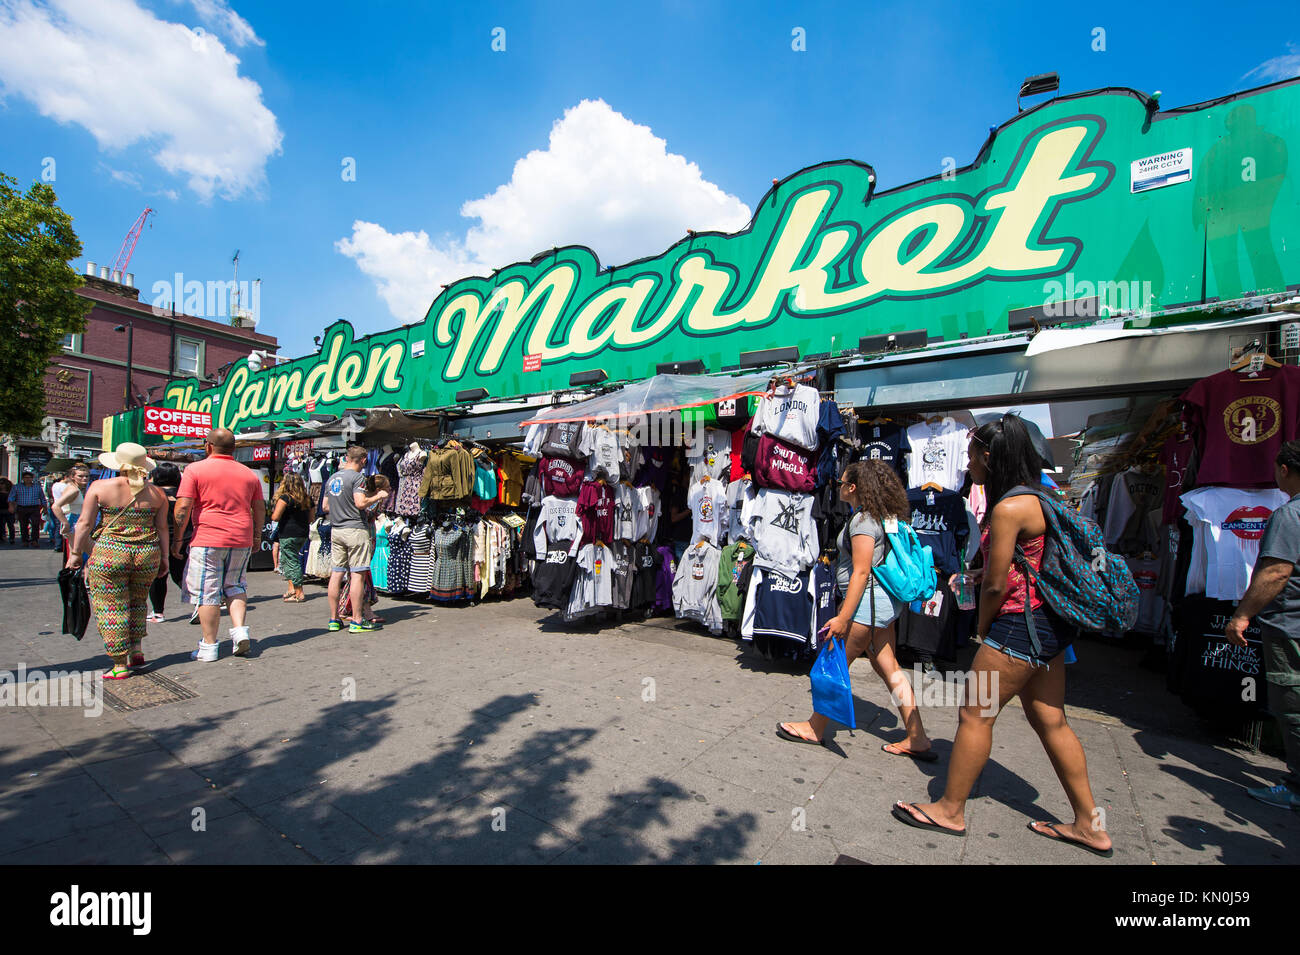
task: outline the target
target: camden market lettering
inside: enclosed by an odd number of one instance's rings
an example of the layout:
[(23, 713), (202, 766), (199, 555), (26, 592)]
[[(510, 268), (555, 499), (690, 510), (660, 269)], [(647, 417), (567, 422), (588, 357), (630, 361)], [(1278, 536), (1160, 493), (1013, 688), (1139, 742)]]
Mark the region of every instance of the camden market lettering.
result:
[(240, 423), (304, 414), (310, 401), (316, 407), (345, 403), (352, 407), (395, 401), (403, 394), (403, 364), (407, 350), (405, 340), (353, 342), (351, 326), (342, 321), (328, 328), (319, 355), (254, 373), (243, 360), (233, 366), (224, 383), (218, 389), (199, 392), (193, 379), (171, 384), (166, 391), (165, 402), (174, 408), (212, 412), (214, 426), (234, 430)]

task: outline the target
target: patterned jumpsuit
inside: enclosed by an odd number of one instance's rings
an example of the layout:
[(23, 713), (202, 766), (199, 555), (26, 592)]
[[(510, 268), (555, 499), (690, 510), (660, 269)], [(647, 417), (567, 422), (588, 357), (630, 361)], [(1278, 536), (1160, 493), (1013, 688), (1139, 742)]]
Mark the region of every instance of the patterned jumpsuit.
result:
[(160, 546), (155, 525), (155, 509), (130, 505), (119, 508), (101, 506), (103, 530), (95, 543), (84, 574), (107, 654), (115, 658), (140, 653), (142, 641), (145, 635), (148, 594), (159, 568)]

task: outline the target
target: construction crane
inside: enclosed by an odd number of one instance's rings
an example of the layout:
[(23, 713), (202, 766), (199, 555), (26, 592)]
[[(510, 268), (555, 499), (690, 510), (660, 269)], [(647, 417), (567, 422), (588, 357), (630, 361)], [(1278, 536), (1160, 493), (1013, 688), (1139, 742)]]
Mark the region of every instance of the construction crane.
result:
[(124, 273), (132, 257), (143, 227), (148, 217), (156, 211), (147, 206), (137, 219), (125, 237), (117, 257), (112, 267), (113, 273)]

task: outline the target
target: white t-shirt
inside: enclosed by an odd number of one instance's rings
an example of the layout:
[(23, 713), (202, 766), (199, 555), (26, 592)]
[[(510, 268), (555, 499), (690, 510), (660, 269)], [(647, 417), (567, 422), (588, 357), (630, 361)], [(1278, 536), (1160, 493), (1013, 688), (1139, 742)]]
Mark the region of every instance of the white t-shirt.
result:
[(581, 528), (577, 515), (577, 499), (548, 496), (543, 498), (535, 527), (534, 538), (537, 553), (542, 556), (555, 544), (561, 541), (570, 543), (572, 549), (576, 549), (576, 545), (580, 537)]
[(1188, 593), (1204, 592), (1208, 597), (1239, 602), (1248, 587), (1265, 527), (1273, 510), (1287, 502), (1287, 495), (1278, 489), (1244, 490), (1225, 487), (1207, 486), (1182, 494), (1181, 500), (1188, 512), (1188, 518), (1193, 530), (1193, 550), (1188, 572), (1186, 589)]
[(660, 509), (660, 492), (651, 485), (633, 489), (637, 499), (637, 505), (633, 513), (634, 526), (632, 538), (639, 541), (643, 538), (653, 542), (657, 533)]
[(753, 481), (748, 478), (741, 478), (731, 482), (727, 489), (727, 498), (728, 520), (727, 538), (728, 542), (733, 543), (745, 537), (744, 515), (747, 503), (752, 500), (754, 493)]
[(742, 512), (747, 535), (756, 548), (755, 566), (773, 569), (787, 575), (807, 569), (815, 560), (819, 551), (819, 534), (812, 519), (813, 495), (768, 488), (759, 488)]
[(945, 489), (960, 490), (963, 485), (968, 464), (966, 428), (949, 417), (932, 425), (926, 422), (921, 422), (908, 428), (907, 435), (910, 449), (909, 460), (909, 487), (914, 488), (933, 482)]
[(579, 447), (580, 451), (588, 456), (587, 474), (594, 476), (603, 477), (613, 484), (620, 480), (620, 466), (623, 460), (623, 454), (616, 434), (607, 428), (598, 426), (590, 426), (584, 430)]
[(820, 397), (816, 389), (806, 385), (796, 385), (793, 390), (781, 385), (761, 398), (754, 414), (751, 431), (756, 434), (769, 433), (780, 439), (809, 451), (816, 451), (819, 443), (817, 431)]
[(692, 480), (698, 480), (706, 474), (715, 479), (720, 479), (730, 470), (731, 434), (723, 429), (706, 428), (702, 439), (703, 444), (698, 453), (688, 455), (687, 462), (691, 469)]
[(615, 500), (614, 525), (614, 540), (631, 541), (636, 540), (636, 524), (635, 515), (639, 505), (639, 498), (636, 492), (631, 486), (624, 484), (617, 484), (612, 489)]
[(695, 481), (688, 493), (687, 503), (692, 515), (692, 544), (704, 539), (717, 547), (723, 539), (726, 516), (726, 490), (719, 480)]
[(575, 604), (581, 608), (611, 606), (613, 602), (613, 591), (615, 559), (609, 548), (601, 544), (587, 544), (580, 549), (576, 558), (578, 570), (571, 595), (571, 607)]

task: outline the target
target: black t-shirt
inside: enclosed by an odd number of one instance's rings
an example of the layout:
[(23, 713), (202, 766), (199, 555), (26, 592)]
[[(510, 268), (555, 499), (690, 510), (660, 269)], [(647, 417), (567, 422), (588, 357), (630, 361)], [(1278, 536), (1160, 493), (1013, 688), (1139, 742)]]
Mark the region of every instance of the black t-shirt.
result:
[(533, 598), (536, 606), (550, 609), (563, 610), (567, 608), (574, 578), (576, 573), (576, 559), (565, 549), (552, 549), (534, 564), (533, 577)]
[(657, 574), (661, 558), (655, 547), (649, 543), (636, 543), (633, 561), (634, 577), (631, 601), (631, 608), (647, 607), (655, 601)]
[(969, 536), (969, 528), (964, 501), (959, 492), (948, 490), (939, 491), (923, 489), (914, 489), (906, 492), (912, 509), (911, 523), (922, 545), (932, 547), (936, 567), (946, 575), (959, 572), (961, 553)]
[(279, 521), (279, 537), (284, 538), (308, 538), (309, 530), (308, 511), (285, 499), (286, 506), (284, 512)]
[(875, 425), (866, 425), (859, 428), (861, 447), (854, 460), (881, 460), (888, 464), (897, 472), (901, 469), (902, 450), (906, 434), (900, 425), (890, 423)]

